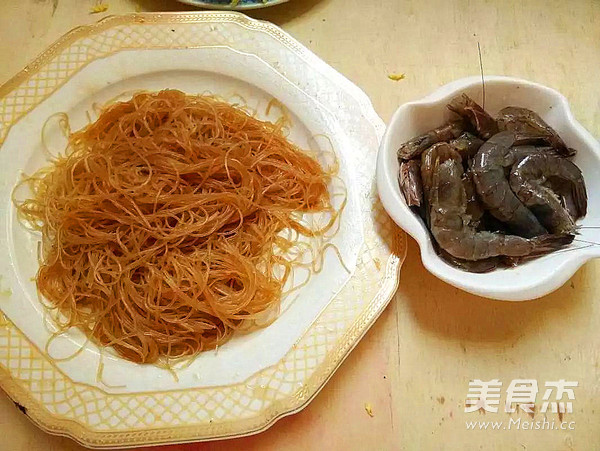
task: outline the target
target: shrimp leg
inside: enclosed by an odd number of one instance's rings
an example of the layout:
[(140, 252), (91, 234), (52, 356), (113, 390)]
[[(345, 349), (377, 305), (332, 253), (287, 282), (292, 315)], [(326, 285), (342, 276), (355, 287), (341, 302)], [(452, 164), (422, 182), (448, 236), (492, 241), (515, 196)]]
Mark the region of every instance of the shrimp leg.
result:
[(418, 160), (401, 161), (399, 176), (399, 182), (401, 190), (408, 206), (414, 206), (418, 207), (421, 206), (423, 199), (423, 189), (421, 180), (420, 163)]

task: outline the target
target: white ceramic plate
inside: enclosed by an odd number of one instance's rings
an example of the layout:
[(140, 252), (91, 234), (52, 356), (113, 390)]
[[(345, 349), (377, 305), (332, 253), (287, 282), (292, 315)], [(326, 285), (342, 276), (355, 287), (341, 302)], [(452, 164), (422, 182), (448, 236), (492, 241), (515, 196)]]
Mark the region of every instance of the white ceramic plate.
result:
[[(36, 423), (49, 431), (69, 435), (89, 446), (127, 446), (229, 437), (259, 431), (278, 418), (302, 408), (314, 396), (383, 309), (395, 291), (404, 250), (404, 235), (398, 232), (378, 204), (374, 186), (376, 152), (384, 127), (364, 93), (277, 27), (234, 13), (202, 13), (194, 14), (146, 14), (107, 18), (95, 25), (73, 30), (0, 90), (0, 174), (0, 251), (5, 256), (0, 263), (0, 291), (4, 327), (0, 328), (0, 362), (2, 386)], [(340, 175), (348, 190), (348, 204), (342, 215), (340, 230), (333, 239), (351, 273), (347, 273), (333, 252), (326, 256), (324, 270), (293, 296), (283, 299), (283, 314), (269, 327), (249, 334), (236, 336), (216, 352), (204, 352), (174, 378), (168, 371), (151, 365), (137, 365), (104, 352), (103, 379), (96, 378), (101, 352), (90, 343), (72, 360), (56, 362), (86, 344), (82, 334), (74, 330), (52, 342), (48, 355), (43, 351), (54, 326), (45, 316), (32, 280), (37, 270), (37, 235), (25, 230), (17, 220), (10, 196), (22, 172), (30, 173), (46, 163), (40, 137), (42, 126), (54, 112), (67, 112), (74, 130), (86, 124), (86, 112), (118, 95), (173, 87), (191, 93), (211, 92), (236, 102), (241, 98), (263, 118), (276, 118), (277, 114), (265, 115), (266, 104), (274, 97), (288, 108), (292, 122), (289, 138), (301, 146), (329, 152), (332, 146), (340, 162)], [(50, 143), (59, 135), (49, 135)]]
[(584, 262), (600, 256), (600, 231), (597, 227), (600, 219), (600, 144), (573, 117), (566, 98), (553, 89), (528, 81), (508, 77), (490, 76), (485, 78), (486, 94), (485, 108), (493, 117), (501, 109), (507, 106), (520, 106), (534, 110), (555, 129), (570, 147), (577, 149), (578, 153), (573, 160), (583, 172), (588, 192), (588, 215), (577, 223), (582, 226), (574, 242), (567, 248), (510, 269), (500, 269), (484, 274), (476, 274), (463, 271), (448, 264), (437, 255), (432, 245), (430, 235), (422, 221), (406, 205), (398, 184), (398, 169), (397, 150), (402, 143), (443, 123), (449, 119), (450, 113), (446, 106), (453, 97), (464, 92), (481, 104), (482, 93), (480, 77), (472, 77), (458, 80), (442, 87), (423, 99), (402, 105), (394, 114), (382, 142), (378, 160), (377, 174), (379, 194), (386, 209), (392, 218), (419, 243), (423, 264), (433, 274), (454, 286), (478, 295), (496, 299), (517, 301), (538, 298), (555, 290), (565, 283)]

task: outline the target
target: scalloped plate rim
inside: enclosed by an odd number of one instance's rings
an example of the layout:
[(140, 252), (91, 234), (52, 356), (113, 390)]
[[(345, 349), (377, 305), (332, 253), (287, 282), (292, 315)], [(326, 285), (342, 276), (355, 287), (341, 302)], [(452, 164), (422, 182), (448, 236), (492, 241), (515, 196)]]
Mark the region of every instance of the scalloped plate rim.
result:
[[(68, 436), (89, 447), (124, 447), (211, 440), (220, 438), (245, 436), (263, 431), (283, 417), (300, 411), (315, 397), (390, 302), (399, 284), (399, 273), (406, 254), (406, 234), (398, 230), (394, 247), (389, 250), (376, 296), (368, 301), (353, 322), (333, 349), (327, 352), (325, 359), (307, 379), (308, 394), (288, 406), (275, 400), (268, 410), (262, 410), (255, 415), (262, 421), (257, 427), (209, 436), (198, 436), (199, 432), (181, 432), (179, 438), (171, 437), (171, 430), (185, 431), (199, 427), (186, 425), (134, 431), (120, 430), (116, 432), (109, 430), (92, 430), (83, 423), (52, 414), (11, 376), (10, 370), (2, 366), (0, 373), (0, 382), (10, 398), (28, 409), (27, 416), (43, 429), (54, 434)], [(20, 83), (36, 76), (59, 52), (88, 36), (120, 25), (188, 23), (208, 22), (198, 18), (213, 18), (213, 22), (235, 22), (250, 29), (254, 32), (267, 34), (307, 63), (314, 64), (321, 77), (335, 81), (352, 100), (360, 113), (367, 122), (380, 143), (385, 125), (375, 111), (368, 97), (363, 91), (301, 44), (275, 25), (253, 19), (238, 13), (203, 12), (199, 13), (141, 13), (122, 16), (108, 16), (95, 24), (75, 28), (60, 38), (20, 72), (0, 87), (0, 98), (11, 94)], [(133, 435), (138, 438), (125, 439), (123, 434)], [(139, 438), (142, 432), (149, 433), (148, 438)], [(114, 438), (102, 438), (108, 434)], [(318, 382), (309, 386), (310, 381)], [(21, 119), (17, 118), (11, 124)]]

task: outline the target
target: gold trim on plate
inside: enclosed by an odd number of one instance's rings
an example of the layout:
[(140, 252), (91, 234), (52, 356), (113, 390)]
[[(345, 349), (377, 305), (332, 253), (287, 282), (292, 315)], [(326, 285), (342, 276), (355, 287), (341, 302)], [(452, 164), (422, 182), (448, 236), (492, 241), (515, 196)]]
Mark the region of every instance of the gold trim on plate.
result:
[[(39, 427), (51, 433), (69, 436), (89, 447), (120, 447), (204, 440), (247, 435), (264, 430), (281, 417), (302, 410), (319, 391), (385, 308), (397, 288), (399, 271), (406, 254), (406, 235), (395, 227), (379, 203), (373, 181), (369, 179), (371, 208), (366, 212), (365, 239), (353, 277), (331, 301), (283, 358), (274, 366), (261, 370), (244, 383), (218, 387), (200, 387), (164, 392), (110, 393), (95, 387), (73, 382), (6, 317), (0, 317), (0, 385)], [(169, 32), (175, 30), (177, 24), (234, 24), (240, 28), (232, 39), (239, 45), (258, 45), (258, 40), (241, 41), (245, 36), (242, 31), (263, 33), (288, 49), (293, 56), (336, 75), (336, 82), (343, 82), (348, 96), (358, 103), (380, 137), (383, 126), (364, 94), (337, 74), (291, 37), (274, 25), (254, 20), (238, 13), (205, 12), (187, 14), (177, 13), (139, 14), (108, 17), (95, 24), (74, 29), (51, 46), (29, 65), (0, 88), (0, 147), (13, 125), (67, 82), (90, 62), (119, 51), (149, 48), (154, 49), (199, 47), (215, 45), (192, 29), (190, 33), (166, 33), (163, 25), (168, 24)], [(155, 36), (158, 44), (140, 36), (136, 26)]]

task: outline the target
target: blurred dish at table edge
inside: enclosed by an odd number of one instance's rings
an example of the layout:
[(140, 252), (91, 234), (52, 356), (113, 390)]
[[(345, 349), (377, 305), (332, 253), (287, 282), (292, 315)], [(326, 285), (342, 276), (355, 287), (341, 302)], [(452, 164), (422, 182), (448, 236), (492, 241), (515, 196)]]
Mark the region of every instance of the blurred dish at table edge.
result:
[(190, 5), (208, 9), (233, 10), (241, 10), (239, 11), (263, 8), (285, 3), (290, 0), (178, 0), (179, 2)]

